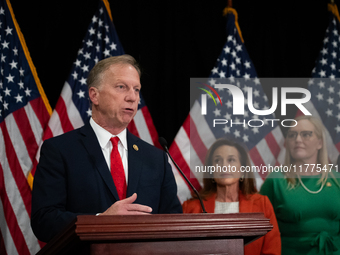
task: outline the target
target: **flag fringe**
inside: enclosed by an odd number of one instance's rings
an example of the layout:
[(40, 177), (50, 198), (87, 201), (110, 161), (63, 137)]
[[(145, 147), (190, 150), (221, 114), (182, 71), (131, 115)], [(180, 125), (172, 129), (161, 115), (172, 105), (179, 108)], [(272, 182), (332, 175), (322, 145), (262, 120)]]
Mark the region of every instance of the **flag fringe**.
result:
[(108, 1), (107, 0), (103, 0), (103, 2), (107, 10), (109, 16), (111, 20), (112, 21), (113, 21), (112, 14), (111, 15), (110, 5)]
[(32, 171), (30, 171), (27, 177), (27, 181), (31, 190), (32, 190), (33, 186), (33, 182), (34, 178), (31, 172)]
[(235, 25), (238, 31), (240, 37), (243, 43), (244, 43), (243, 36), (242, 38), (242, 33), (238, 23), (238, 15), (236, 10), (235, 9), (228, 6), (228, 7), (225, 8), (223, 12), (223, 16), (225, 16), (229, 13), (233, 13), (235, 17)]
[(340, 23), (340, 18), (338, 9), (336, 4), (332, 3), (329, 3), (328, 6), (328, 11), (332, 12), (333, 14), (338, 20)]

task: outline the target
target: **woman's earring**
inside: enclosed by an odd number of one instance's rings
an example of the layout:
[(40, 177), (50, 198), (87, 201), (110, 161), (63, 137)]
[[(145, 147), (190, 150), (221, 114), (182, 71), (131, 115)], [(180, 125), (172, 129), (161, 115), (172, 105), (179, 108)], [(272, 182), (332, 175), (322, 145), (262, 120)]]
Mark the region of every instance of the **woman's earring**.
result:
[(242, 182), (243, 182), (244, 178), (244, 175), (242, 175), (239, 181)]

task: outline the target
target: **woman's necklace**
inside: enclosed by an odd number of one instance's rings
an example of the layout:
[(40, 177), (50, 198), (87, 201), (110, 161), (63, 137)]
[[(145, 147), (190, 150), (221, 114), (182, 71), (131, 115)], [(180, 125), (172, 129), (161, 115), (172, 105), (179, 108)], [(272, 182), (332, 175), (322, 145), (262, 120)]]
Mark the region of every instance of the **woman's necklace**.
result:
[(298, 179), (303, 188), (308, 192), (312, 194), (316, 194), (322, 191), (323, 188), (326, 182), (327, 178), (323, 182), (319, 190), (315, 191), (312, 191), (307, 188), (302, 181), (300, 176), (298, 175), (297, 174), (298, 178)]

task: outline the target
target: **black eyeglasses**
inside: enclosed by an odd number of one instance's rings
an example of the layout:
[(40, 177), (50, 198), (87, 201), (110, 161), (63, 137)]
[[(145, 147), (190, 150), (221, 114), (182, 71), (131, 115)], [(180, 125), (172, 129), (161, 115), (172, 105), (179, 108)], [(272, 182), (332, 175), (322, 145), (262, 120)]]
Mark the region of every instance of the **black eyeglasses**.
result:
[(308, 141), (313, 135), (313, 131), (302, 131), (298, 132), (294, 131), (288, 131), (287, 135), (287, 139), (291, 140), (295, 140), (299, 134), (301, 138), (304, 141)]

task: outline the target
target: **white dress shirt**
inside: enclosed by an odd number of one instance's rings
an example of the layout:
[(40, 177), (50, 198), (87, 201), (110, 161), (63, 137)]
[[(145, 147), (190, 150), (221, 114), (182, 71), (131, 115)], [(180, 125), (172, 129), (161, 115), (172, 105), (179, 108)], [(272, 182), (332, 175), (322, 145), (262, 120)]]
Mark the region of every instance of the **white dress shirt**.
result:
[[(109, 132), (97, 124), (91, 117), (90, 120), (90, 124), (94, 131), (96, 135), (103, 153), (105, 159), (109, 169), (111, 168), (110, 156), (112, 149), (111, 137), (115, 137), (115, 135), (113, 135)], [(124, 169), (126, 181), (127, 184), (128, 182), (128, 162), (127, 158), (128, 154), (127, 148), (127, 132), (125, 128), (122, 132), (117, 135), (118, 136), (120, 140), (118, 144), (118, 150), (122, 159), (122, 161)]]

